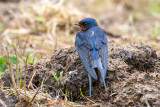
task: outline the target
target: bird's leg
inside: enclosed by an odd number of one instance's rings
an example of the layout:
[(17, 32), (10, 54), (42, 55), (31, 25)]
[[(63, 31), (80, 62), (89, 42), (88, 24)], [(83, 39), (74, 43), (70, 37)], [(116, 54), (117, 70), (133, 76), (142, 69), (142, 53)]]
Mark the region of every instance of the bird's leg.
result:
[(103, 81), (106, 93), (107, 93), (106, 83), (105, 82), (105, 77), (106, 79), (105, 75), (101, 75), (104, 77), (102, 79)]
[(91, 93), (92, 83), (92, 79), (90, 74), (88, 74), (89, 80), (89, 95), (91, 98)]
[(104, 86), (105, 88), (106, 93), (107, 92), (106, 83), (105, 84), (105, 79), (103, 79)]
[(107, 90), (105, 80), (105, 75), (102, 75), (103, 79), (102, 77), (102, 81), (103, 81), (106, 93), (107, 93)]

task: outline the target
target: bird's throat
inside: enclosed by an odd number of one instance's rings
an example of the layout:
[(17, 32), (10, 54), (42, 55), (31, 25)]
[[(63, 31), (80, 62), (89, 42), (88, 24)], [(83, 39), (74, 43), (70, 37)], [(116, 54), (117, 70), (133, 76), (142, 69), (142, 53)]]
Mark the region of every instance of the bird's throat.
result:
[(83, 29), (83, 31), (87, 29), (82, 25), (80, 25), (82, 31)]

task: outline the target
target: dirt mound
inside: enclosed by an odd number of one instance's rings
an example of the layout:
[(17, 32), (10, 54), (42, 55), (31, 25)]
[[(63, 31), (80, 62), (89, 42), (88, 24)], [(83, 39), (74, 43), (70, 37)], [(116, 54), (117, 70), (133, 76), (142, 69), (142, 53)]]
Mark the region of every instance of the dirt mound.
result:
[[(103, 84), (99, 84), (95, 81), (93, 81), (92, 96), (92, 100), (101, 104), (111, 106), (117, 106), (128, 105), (132, 106), (134, 105), (149, 106), (160, 105), (160, 61), (155, 51), (154, 51), (148, 46), (144, 44), (133, 45), (125, 46), (121, 46), (113, 42), (109, 42), (109, 50), (108, 69), (106, 81), (108, 90), (106, 94), (104, 89)], [(32, 84), (34, 88), (40, 87), (42, 81), (43, 79), (43, 90), (48, 92), (51, 96), (55, 97), (59, 95), (63, 98), (65, 93), (68, 95), (68, 99), (72, 101), (80, 101), (83, 99), (80, 94), (80, 87), (84, 95), (87, 96), (89, 95), (89, 84), (88, 77), (87, 73), (82, 64), (76, 52), (74, 47), (58, 50), (57, 49), (56, 54), (51, 54), (40, 60), (36, 64), (32, 64), (28, 65), (26, 81), (28, 85), (32, 77)], [(1, 76), (1, 81), (3, 81), (3, 85), (7, 87), (11, 87), (12, 85), (10, 75), (8, 70)], [(55, 72), (58, 78), (57, 81), (53, 76), (51, 72)], [(23, 72), (21, 77), (23, 81)], [(24, 72), (24, 66), (23, 69)]]
[[(8, 107), (14, 107), (17, 102), (18, 102), (17, 97), (18, 96), (16, 96), (13, 94), (12, 94), (8, 96), (5, 95), (5, 93), (1, 93), (0, 91), (0, 99), (5, 103), (3, 104), (7, 104)], [(3, 107), (1, 104), (0, 102), (0, 107)]]

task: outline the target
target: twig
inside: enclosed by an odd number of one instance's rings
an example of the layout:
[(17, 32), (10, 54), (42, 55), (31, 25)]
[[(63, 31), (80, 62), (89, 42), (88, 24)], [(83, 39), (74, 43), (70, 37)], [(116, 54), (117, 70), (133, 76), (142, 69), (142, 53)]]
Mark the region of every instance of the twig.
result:
[(36, 71), (35, 71), (31, 78), (29, 83), (28, 88), (31, 86), (32, 82), (33, 79), (36, 73)]
[(120, 36), (122, 35), (111, 33), (113, 32), (109, 32), (105, 30), (103, 31), (107, 34), (106, 35), (116, 38), (122, 37)]
[(34, 95), (32, 99), (28, 105), (26, 106), (29, 107), (35, 98), (41, 88), (40, 86)]
[(30, 36), (28, 36), (25, 42), (24, 49), (23, 47), (24, 51), (23, 49), (23, 55), (25, 55), (27, 44), (29, 40)]
[[(20, 87), (19, 80), (18, 76), (19, 78), (19, 72), (18, 68), (19, 70), (18, 62), (18, 58), (17, 51), (15, 46), (14, 44), (14, 48), (16, 56), (16, 75), (17, 87), (18, 91), (17, 89), (18, 94), (18, 96), (20, 92), (19, 91)], [(20, 98), (20, 96), (18, 97), (19, 101), (21, 101)]]
[(26, 78), (28, 65), (27, 62), (29, 54), (28, 54), (26, 58), (25, 66), (24, 77), (24, 85), (25, 97), (26, 99)]
[(3, 107), (7, 107), (5, 103), (0, 99), (0, 103), (1, 103)]
[(57, 48), (57, 35), (55, 35), (55, 45), (54, 50), (58, 49)]
[(8, 49), (6, 46), (6, 50), (7, 54), (6, 52), (7, 60), (9, 67), (11, 77), (14, 88), (15, 90), (16, 86), (15, 80), (14, 76), (12, 66), (10, 62)]
[(16, 77), (17, 87), (19, 90), (19, 79), (18, 78), (19, 72), (18, 68), (19, 70), (18, 63), (18, 58), (17, 51), (15, 46), (14, 44), (14, 48), (16, 56)]
[(96, 102), (93, 101), (86, 97), (85, 96), (86, 100), (88, 100), (90, 102), (95, 104)]
[(15, 80), (13, 71), (12, 66), (10, 62), (9, 54), (8, 49), (6, 46), (6, 52), (7, 50), (6, 57), (7, 55), (7, 60), (9, 67), (10, 75), (12, 80), (13, 86), (16, 91), (18, 98), (19, 102), (20, 100), (19, 92), (18, 92)]
[(80, 89), (80, 94), (84, 99), (89, 101), (90, 102), (95, 104), (96, 102), (93, 101), (83, 95), (81, 88)]
[(53, 41), (55, 41), (55, 45), (54, 50), (56, 50), (57, 46), (57, 39), (56, 30), (57, 22), (55, 22), (52, 27), (51, 35), (53, 36), (54, 35), (55, 36), (55, 40)]

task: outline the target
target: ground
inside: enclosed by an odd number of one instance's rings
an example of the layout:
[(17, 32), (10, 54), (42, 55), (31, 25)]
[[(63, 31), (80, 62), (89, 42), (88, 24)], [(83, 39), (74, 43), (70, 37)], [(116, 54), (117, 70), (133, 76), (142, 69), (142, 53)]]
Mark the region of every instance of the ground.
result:
[[(11, 69), (7, 69), (0, 78), (1, 85), (0, 94), (0, 106), (4, 105), (11, 106), (60, 106), (139, 106), (160, 106), (160, 51), (160, 40), (159, 23), (160, 19), (158, 13), (160, 8), (157, 1), (152, 2), (152, 0), (146, 1), (140, 1), (130, 2), (126, 0), (123, 1), (119, 0), (107, 1), (103, 0), (101, 1), (91, 0), (86, 3), (84, 0), (77, 2), (69, 0), (57, 2), (49, 1), (21, 1), (11, 2), (8, 0), (8, 2), (0, 2), (0, 12), (1, 10), (0, 19), (1, 20), (0, 27), (0, 56), (3, 57), (7, 54), (7, 48), (11, 55), (15, 55), (19, 62), (9, 66), (6, 62), (5, 64)], [(106, 82), (108, 91), (105, 93), (103, 84), (99, 84), (93, 80), (92, 97), (89, 99), (89, 86), (88, 75), (79, 58), (74, 47), (74, 41), (76, 33), (79, 29), (73, 25), (85, 17), (92, 17), (96, 18), (99, 24), (104, 30), (107, 35), (109, 48), (108, 70), (107, 71)], [(15, 78), (17, 89), (14, 88), (15, 86), (11, 77)], [(28, 54), (28, 59), (26, 62), (26, 57)], [(13, 74), (9, 71), (13, 70)]]

